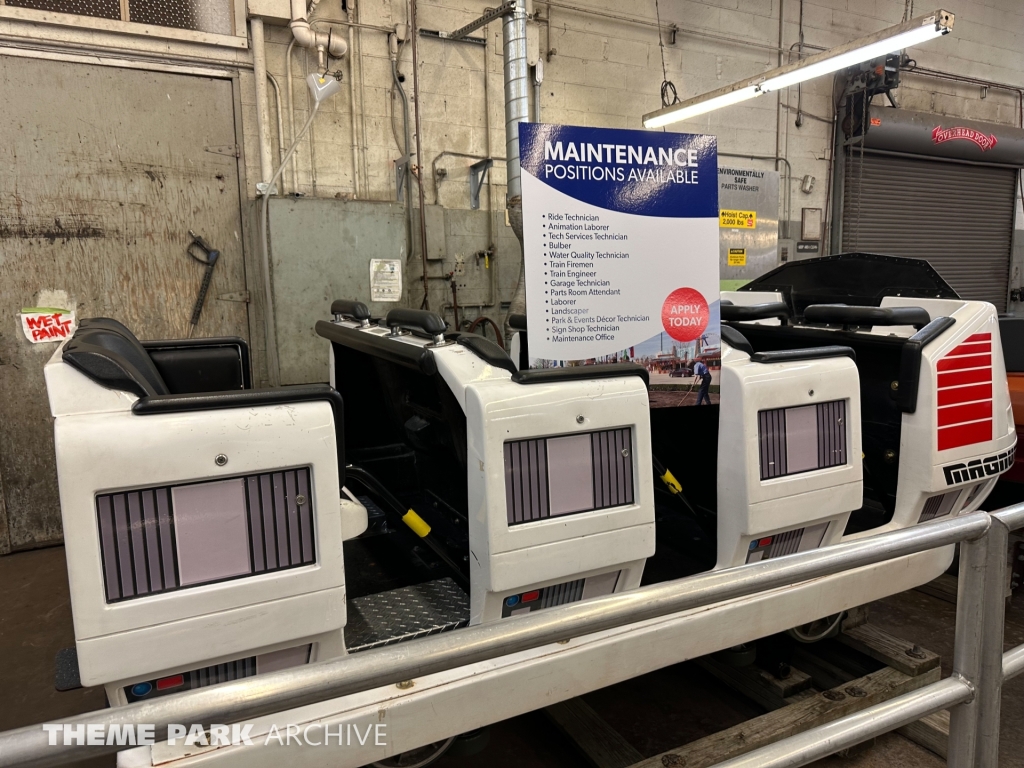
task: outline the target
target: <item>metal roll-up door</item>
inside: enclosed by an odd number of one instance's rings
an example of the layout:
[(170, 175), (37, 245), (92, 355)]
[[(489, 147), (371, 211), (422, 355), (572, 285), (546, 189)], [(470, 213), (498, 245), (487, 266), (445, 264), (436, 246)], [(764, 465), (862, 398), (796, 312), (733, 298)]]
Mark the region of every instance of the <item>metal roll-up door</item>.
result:
[(1000, 312), (1006, 309), (1017, 169), (915, 158), (854, 150), (847, 156), (842, 226), (842, 250), (866, 252), (926, 259), (963, 298), (992, 302)]

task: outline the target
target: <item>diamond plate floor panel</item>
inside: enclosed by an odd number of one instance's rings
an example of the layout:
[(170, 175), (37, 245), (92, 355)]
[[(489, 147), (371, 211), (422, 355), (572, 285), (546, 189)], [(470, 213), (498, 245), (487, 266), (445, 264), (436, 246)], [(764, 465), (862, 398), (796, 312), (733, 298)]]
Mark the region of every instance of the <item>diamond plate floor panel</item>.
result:
[(449, 577), (438, 580), (354, 599), (348, 602), (348, 621), (345, 630), (346, 647), (350, 653), (459, 628), (468, 624), (470, 611), (468, 595)]

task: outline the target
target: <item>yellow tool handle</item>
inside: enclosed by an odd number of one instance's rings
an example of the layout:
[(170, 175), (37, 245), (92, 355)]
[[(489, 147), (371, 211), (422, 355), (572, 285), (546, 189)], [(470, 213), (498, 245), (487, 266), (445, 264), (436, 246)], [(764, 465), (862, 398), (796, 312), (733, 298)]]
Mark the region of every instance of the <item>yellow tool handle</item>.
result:
[(430, 533), (431, 529), (428, 523), (419, 516), (411, 507), (402, 518), (403, 522), (415, 533), (421, 538), (425, 538)]
[(664, 474), (659, 477), (673, 494), (677, 494), (682, 492), (682, 487), (678, 480), (673, 475), (667, 468)]

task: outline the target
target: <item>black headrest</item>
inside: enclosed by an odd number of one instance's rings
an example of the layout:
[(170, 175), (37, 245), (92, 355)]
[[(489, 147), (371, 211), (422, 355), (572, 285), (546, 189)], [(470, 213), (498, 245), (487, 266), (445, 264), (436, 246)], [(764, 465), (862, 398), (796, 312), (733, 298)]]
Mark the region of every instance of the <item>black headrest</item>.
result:
[(335, 315), (339, 315), (352, 318), (359, 321), (368, 320), (371, 315), (369, 310), (364, 303), (350, 300), (334, 300), (331, 305), (331, 313)]
[(148, 353), (131, 331), (117, 321), (107, 318), (95, 318), (82, 321), (77, 331), (65, 347), (62, 356), (65, 361), (104, 387), (131, 392), (140, 396), (170, 394), (169, 390)]
[(721, 305), (721, 320), (726, 321), (752, 321), (756, 320), (778, 318), (784, 326), (787, 322), (790, 314), (788, 305), (783, 302), (769, 302), (751, 305), (735, 305), (731, 302), (723, 301)]
[(492, 366), (506, 370), (514, 374), (518, 370), (511, 359), (505, 351), (495, 343), (484, 337), (473, 333), (464, 333), (457, 337), (457, 343), (467, 347), (483, 360)]
[(730, 346), (737, 350), (743, 351), (752, 356), (754, 353), (752, 346), (748, 339), (739, 331), (727, 325), (721, 325), (721, 338)]

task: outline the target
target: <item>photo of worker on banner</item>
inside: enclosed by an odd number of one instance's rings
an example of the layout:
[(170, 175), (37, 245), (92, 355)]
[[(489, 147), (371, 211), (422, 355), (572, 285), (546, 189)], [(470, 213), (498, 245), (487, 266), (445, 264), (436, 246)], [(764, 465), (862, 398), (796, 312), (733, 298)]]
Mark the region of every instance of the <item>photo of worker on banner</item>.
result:
[(717, 403), (721, 362), (717, 153), (714, 136), (522, 123), (519, 128), (523, 199), (524, 252), (531, 368), (547, 368), (629, 361), (644, 366), (650, 375), (652, 408)]

